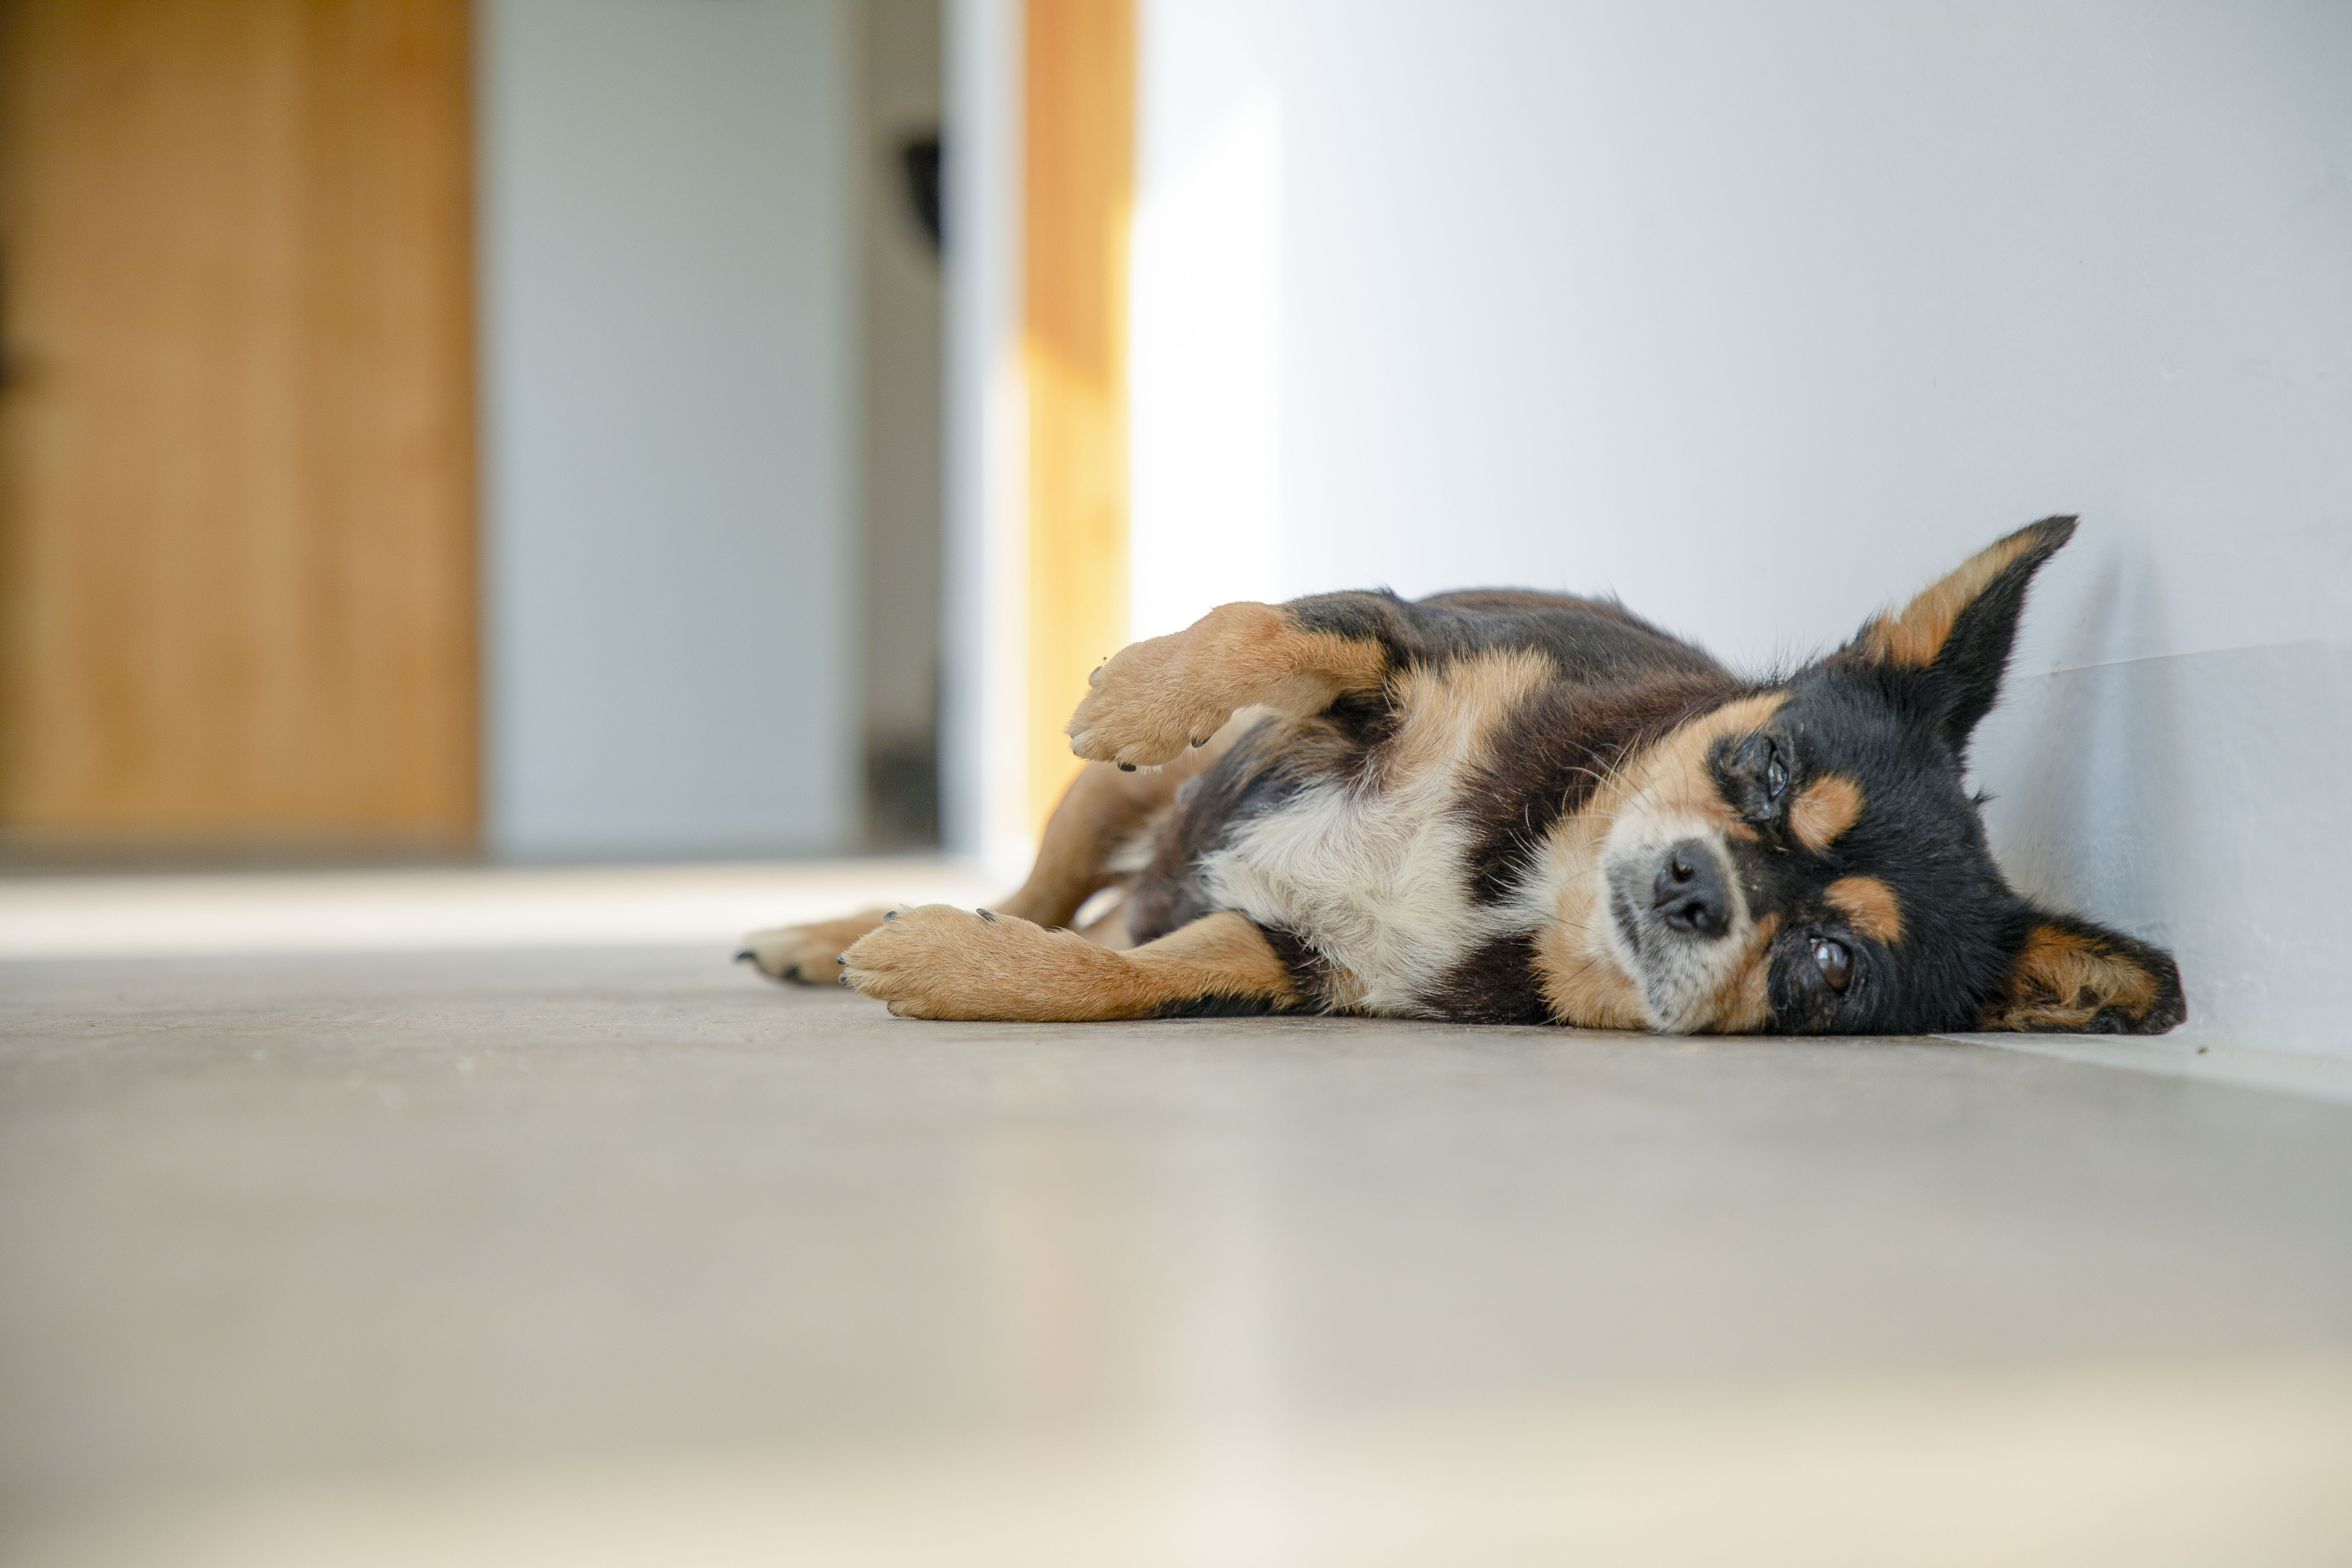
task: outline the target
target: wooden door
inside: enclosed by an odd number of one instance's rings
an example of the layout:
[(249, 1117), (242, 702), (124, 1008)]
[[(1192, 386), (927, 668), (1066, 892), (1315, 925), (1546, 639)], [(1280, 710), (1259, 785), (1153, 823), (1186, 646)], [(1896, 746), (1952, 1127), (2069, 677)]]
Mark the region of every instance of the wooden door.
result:
[(1038, 830), (1080, 765), (1061, 729), (1086, 691), (1087, 673), (1125, 643), (1128, 619), (1127, 277), (1134, 146), (1135, 20), (1133, 0), (1027, 0), (1024, 10), (1023, 329), (1028, 426), (1029, 819)]
[(464, 843), (477, 821), (477, 700), (467, 8), (464, 0), (8, 0), (0, 6), (0, 239), (7, 384), (0, 401), (0, 827), (13, 839)]

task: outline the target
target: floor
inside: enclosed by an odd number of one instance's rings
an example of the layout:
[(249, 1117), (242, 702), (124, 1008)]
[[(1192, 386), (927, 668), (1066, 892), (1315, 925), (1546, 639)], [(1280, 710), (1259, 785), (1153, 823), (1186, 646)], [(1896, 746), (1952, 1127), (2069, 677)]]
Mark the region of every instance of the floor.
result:
[(2345, 1563), (2352, 1542), (2352, 1105), (1952, 1042), (1678, 1040), (1368, 1021), (1217, 1021), (1053, 1027), (901, 1022), (854, 995), (759, 984), (714, 945), (587, 945), (21, 956), (0, 965), (0, 1562), (16, 1564), (928, 1563)]

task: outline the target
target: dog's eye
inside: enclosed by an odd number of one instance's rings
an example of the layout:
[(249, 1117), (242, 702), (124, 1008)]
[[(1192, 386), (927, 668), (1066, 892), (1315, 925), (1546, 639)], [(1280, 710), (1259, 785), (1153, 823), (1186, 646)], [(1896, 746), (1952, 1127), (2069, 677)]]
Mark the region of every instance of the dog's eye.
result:
[(1784, 792), (1789, 781), (1789, 771), (1781, 752), (1778, 745), (1768, 741), (1763, 777), (1768, 800), (1777, 801)]
[(1827, 939), (1817, 939), (1812, 945), (1813, 961), (1824, 982), (1832, 991), (1842, 994), (1846, 990), (1851, 979), (1852, 966), (1851, 954), (1842, 943)]

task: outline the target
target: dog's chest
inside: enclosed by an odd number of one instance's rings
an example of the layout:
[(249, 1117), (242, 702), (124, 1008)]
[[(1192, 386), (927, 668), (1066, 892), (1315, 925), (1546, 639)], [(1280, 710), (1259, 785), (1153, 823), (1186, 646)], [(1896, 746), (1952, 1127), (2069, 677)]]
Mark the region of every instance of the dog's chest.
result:
[(1272, 811), (1242, 826), (1202, 866), (1203, 879), (1217, 905), (1240, 910), (1263, 924), (1292, 932), (1352, 977), (1353, 1005), (1376, 1012), (1433, 1015), (1426, 999), (1444, 977), (1485, 942), (1527, 926), (1527, 917), (1517, 909), (1479, 904), (1471, 898), (1467, 862), (1471, 829), (1452, 805), (1454, 780), (1442, 773), (1395, 788), (1370, 792), (1330, 781), (1309, 785)]

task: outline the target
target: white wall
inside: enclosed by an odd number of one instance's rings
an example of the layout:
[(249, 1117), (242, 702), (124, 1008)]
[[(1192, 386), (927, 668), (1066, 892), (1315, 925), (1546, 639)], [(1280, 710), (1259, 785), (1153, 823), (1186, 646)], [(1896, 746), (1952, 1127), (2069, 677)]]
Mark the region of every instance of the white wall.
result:
[(1816, 650), (1997, 533), (2052, 511), (2081, 512), (2084, 529), (2036, 589), (2008, 704), (1981, 731), (1977, 760), (2000, 849), (2021, 886), (2179, 947), (2199, 1038), (2352, 1055), (2334, 997), (2352, 945), (2352, 848), (2339, 829), (2352, 693), (2352, 6), (2274, 0), (2046, 0), (1958, 5), (1681, 0), (1646, 5), (1485, 0), (1144, 0), (1142, 164), (1136, 253), (1136, 549), (1138, 635), (1176, 626), (1217, 599), (1385, 584), (1409, 595), (1486, 583), (1605, 591), (1749, 668)]
[(992, 873), (1014, 884), (1025, 871), (1031, 848), (1026, 796), (1026, 427), (1019, 347), (1020, 0), (945, 0), (948, 63), (944, 172), (947, 242), (946, 425), (940, 826), (946, 847), (982, 858)]
[(846, 160), (852, 60), (845, 0), (492, 0), (482, 10), (479, 89), (488, 682), (488, 836), (495, 852), (521, 858), (811, 853), (842, 847), (856, 831), (858, 766), (854, 471), (855, 203)]

